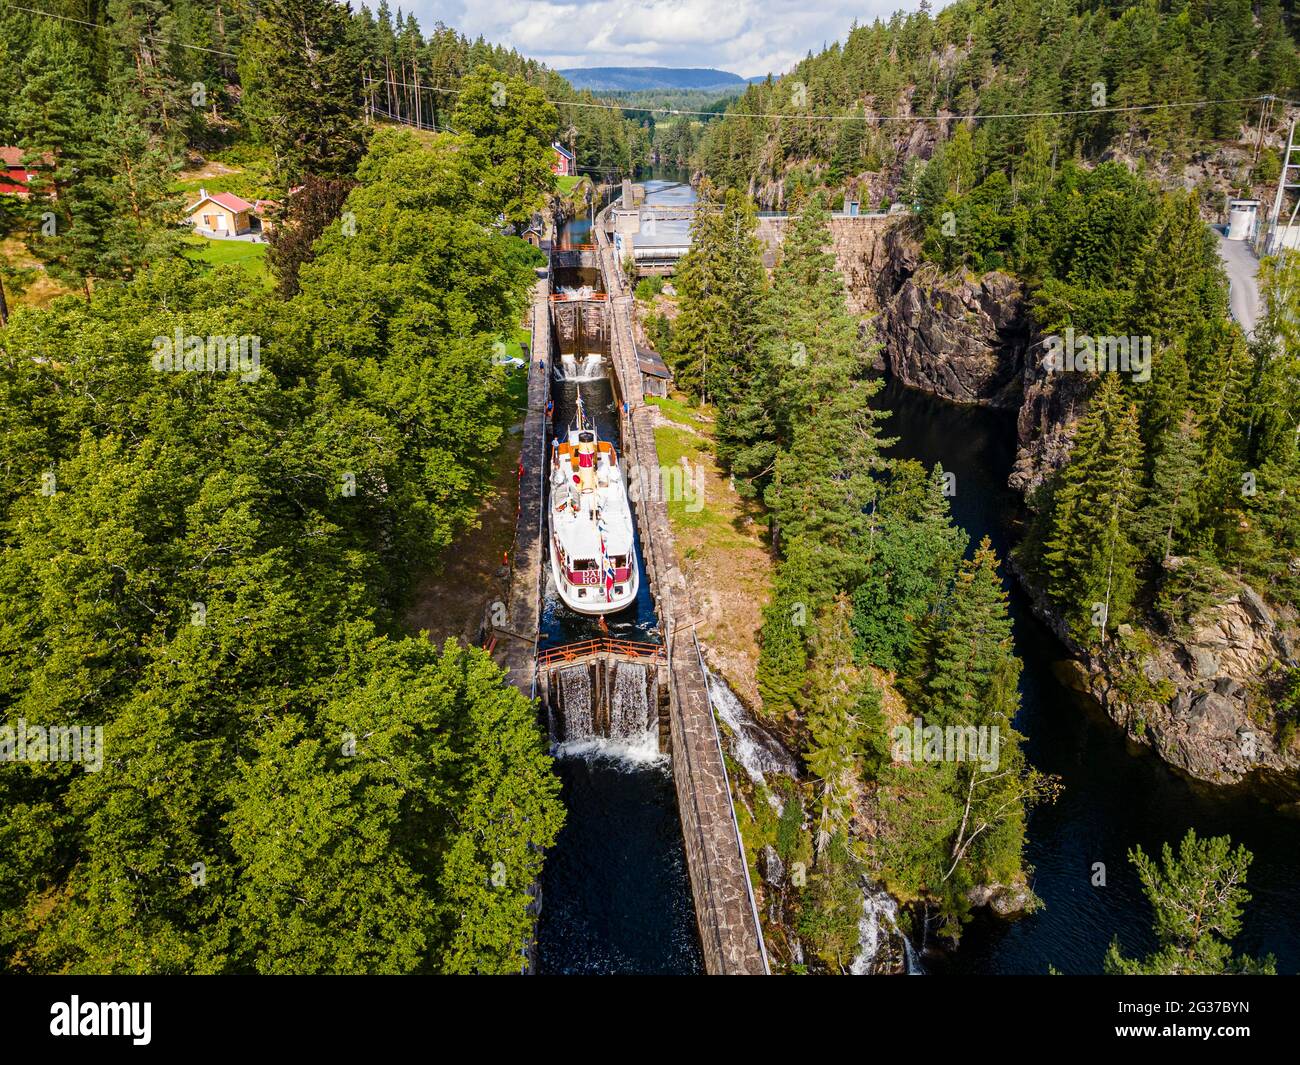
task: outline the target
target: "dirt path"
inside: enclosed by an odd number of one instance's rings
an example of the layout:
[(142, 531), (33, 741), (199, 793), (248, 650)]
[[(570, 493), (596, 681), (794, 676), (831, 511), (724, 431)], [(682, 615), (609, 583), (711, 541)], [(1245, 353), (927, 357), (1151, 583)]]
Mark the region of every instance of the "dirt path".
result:
[(488, 605), (495, 600), (505, 601), (508, 589), (508, 570), (504, 563), (505, 553), (512, 549), (518, 503), (518, 477), (519, 433), (509, 432), (496, 456), (493, 480), (476, 520), (478, 527), (464, 531), (446, 552), (443, 571), (425, 576), (417, 587), (413, 603), (405, 618), (407, 626), (414, 631), (427, 630), (432, 640), (441, 645), (449, 635), (467, 644), (475, 643)]

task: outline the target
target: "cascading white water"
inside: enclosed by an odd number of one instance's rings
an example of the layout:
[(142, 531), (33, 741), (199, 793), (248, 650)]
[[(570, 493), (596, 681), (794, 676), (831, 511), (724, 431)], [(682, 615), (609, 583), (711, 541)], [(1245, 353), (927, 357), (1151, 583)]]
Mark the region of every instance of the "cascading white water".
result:
[(552, 732), (556, 757), (578, 757), (618, 763), (632, 769), (655, 765), (667, 765), (667, 755), (659, 750), (658, 722), (653, 707), (647, 668), (644, 664), (619, 662), (612, 664), (607, 689), (609, 713), (608, 728), (604, 725), (597, 731), (595, 719), (596, 700), (589, 666), (572, 666), (559, 670), (561, 735)]
[(852, 975), (868, 975), (891, 971), (892, 959), (897, 957), (896, 951), (901, 948), (905, 972), (909, 975), (923, 975), (924, 971), (916, 957), (909, 941), (897, 925), (898, 903), (881, 885), (863, 879), (863, 913), (858, 922), (859, 936), (859, 949), (850, 966)]
[(592, 689), (590, 672), (587, 666), (572, 666), (559, 672), (563, 704), (564, 737), (565, 743), (591, 739), (594, 734)]
[(591, 299), (595, 292), (594, 287), (590, 285), (584, 286), (559, 286), (559, 293), (570, 300), (587, 300)]
[(580, 358), (573, 354), (561, 354), (560, 362), (555, 369), (560, 380), (581, 382), (602, 379), (605, 375), (605, 371), (603, 357), (599, 354), (589, 354)]
[[(711, 672), (707, 672), (710, 699), (717, 717), (727, 726), (729, 754), (743, 767), (753, 784), (767, 786), (766, 776), (782, 775), (798, 781), (800, 774), (799, 762), (777, 739), (759, 726), (724, 680)], [(901, 953), (904, 971), (910, 975), (924, 975), (924, 970), (909, 941), (897, 924), (898, 904), (881, 885), (863, 879), (863, 913), (859, 920), (859, 949), (850, 966), (850, 972), (859, 975), (893, 971)], [(795, 939), (791, 954), (797, 963), (802, 961), (802, 946)], [(779, 811), (782, 804), (771, 790), (766, 791), (768, 802)]]
[(630, 662), (616, 662), (613, 666), (613, 677), (610, 720), (610, 739), (620, 742), (636, 742), (643, 739), (651, 729), (647, 666)]
[(730, 753), (744, 768), (754, 783), (766, 784), (765, 774), (778, 774), (797, 779), (799, 772), (797, 761), (776, 738), (770, 735), (755, 722), (738, 698), (722, 679), (709, 671), (707, 676), (710, 698), (717, 716), (726, 724), (731, 734)]

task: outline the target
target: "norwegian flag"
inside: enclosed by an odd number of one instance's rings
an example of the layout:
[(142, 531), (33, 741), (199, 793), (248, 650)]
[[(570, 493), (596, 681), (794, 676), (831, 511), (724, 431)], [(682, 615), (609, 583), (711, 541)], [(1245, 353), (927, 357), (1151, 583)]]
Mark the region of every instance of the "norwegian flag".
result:
[(615, 581), (615, 571), (612, 563), (607, 561), (605, 571), (605, 587), (607, 602), (612, 601), (612, 592)]

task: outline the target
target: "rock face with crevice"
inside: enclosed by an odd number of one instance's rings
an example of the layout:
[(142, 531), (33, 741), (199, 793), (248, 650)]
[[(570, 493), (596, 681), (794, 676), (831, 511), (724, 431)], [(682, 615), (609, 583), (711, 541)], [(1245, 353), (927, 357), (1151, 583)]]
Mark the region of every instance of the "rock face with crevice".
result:
[(1028, 330), (1023, 313), (1022, 283), (1006, 273), (994, 272), (979, 277), (943, 275), (934, 265), (925, 265), (907, 279), (883, 310), (881, 321), (885, 358), (889, 371), (903, 383), (954, 402), (1013, 409), (1019, 407)]
[(1024, 360), (1020, 405), (1017, 415), (1017, 454), (1008, 480), (1011, 487), (1027, 495), (1033, 491), (1067, 460), (1077, 422), (1084, 412), (1094, 384), (1088, 374), (1050, 374), (1042, 365), (1042, 360), (1031, 356)]
[[(1011, 275), (995, 271), (981, 276), (945, 273), (926, 261), (915, 232), (904, 217), (861, 246), (849, 284), (851, 304), (858, 313), (876, 313), (875, 332), (881, 343), (880, 365), (906, 385), (954, 402), (1016, 411), (1018, 451), (1008, 483), (1028, 496), (1067, 461), (1074, 433), (1096, 382), (1089, 374), (1048, 373), (1037, 356), (1042, 338), (1032, 331), (1024, 286)], [(1198, 617), (1187, 632), (1175, 636), (1143, 631), (1151, 652), (1139, 654), (1114, 646), (1101, 655), (1073, 645), (1050, 601), (1030, 587), (1036, 611), (1078, 656), (1064, 668), (1063, 680), (1094, 698), (1137, 741), (1153, 747), (1165, 761), (1198, 780), (1224, 785), (1256, 778), (1283, 795), (1300, 794), (1300, 748), (1286, 743), (1274, 726), (1271, 703), (1280, 669), (1296, 666), (1297, 621), (1292, 612), (1283, 616), (1243, 583), (1234, 592)], [(1162, 696), (1132, 701), (1135, 689)], [(842, 249), (837, 248), (837, 263), (844, 269)]]
[[(1138, 652), (1124, 648), (1128, 626), (1122, 627), (1120, 643), (1104, 652), (1088, 654), (1068, 667), (1067, 683), (1093, 696), (1115, 722), (1134, 739), (1152, 747), (1166, 762), (1198, 780), (1216, 784), (1237, 784), (1254, 775), (1278, 794), (1300, 795), (1300, 745), (1285, 741), (1273, 721), (1271, 684), (1279, 670), (1296, 666), (1296, 618), (1273, 610), (1254, 590), (1241, 583), (1228, 597), (1200, 611), (1186, 631), (1175, 636), (1151, 634), (1151, 649)], [(1135, 700), (1129, 695), (1138, 676), (1163, 697)]]
[(895, 222), (863, 251), (853, 273), (846, 273), (852, 311), (878, 311), (876, 329), (883, 367), (906, 385), (953, 402), (1014, 409), (1020, 405), (1025, 361), (1030, 341), (1023, 286), (1013, 275), (994, 271), (979, 277), (966, 274), (947, 274), (925, 260), (915, 235), (905, 219)]

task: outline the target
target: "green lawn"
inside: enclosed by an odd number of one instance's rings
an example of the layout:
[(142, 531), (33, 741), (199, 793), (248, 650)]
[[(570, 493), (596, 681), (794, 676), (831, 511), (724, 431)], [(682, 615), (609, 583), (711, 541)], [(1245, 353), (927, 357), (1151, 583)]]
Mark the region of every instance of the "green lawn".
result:
[(660, 408), (664, 415), (670, 420), (699, 429), (711, 425), (711, 418), (699, 407), (677, 398), (665, 398), (653, 396), (646, 396), (646, 402)]
[(582, 175), (576, 175), (574, 176), (560, 176), (557, 180), (557, 187), (559, 192), (566, 197), (570, 195), (579, 184), (588, 179)]
[(253, 279), (270, 286), (271, 276), (266, 261), (267, 243), (227, 240), (211, 240), (192, 234), (187, 236), (185, 242), (195, 250), (186, 254), (193, 258), (213, 266), (232, 264), (237, 265)]
[(512, 337), (506, 337), (506, 354), (510, 357), (517, 357), (528, 361), (528, 357), (525, 353), (525, 345), (531, 345), (531, 330), (522, 327), (517, 329)]

